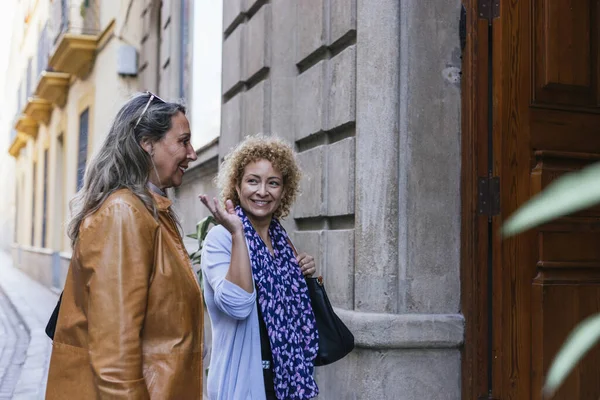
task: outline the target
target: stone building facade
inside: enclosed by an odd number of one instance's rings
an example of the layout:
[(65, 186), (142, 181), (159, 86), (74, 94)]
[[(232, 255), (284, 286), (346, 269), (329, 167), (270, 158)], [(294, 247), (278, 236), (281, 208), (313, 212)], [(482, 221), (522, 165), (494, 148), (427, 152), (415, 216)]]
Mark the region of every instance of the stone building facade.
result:
[[(15, 117), (9, 127), (4, 127), (9, 140), (9, 153), (15, 158), (15, 209), (13, 257), (16, 265), (47, 286), (61, 290), (72, 254), (65, 225), (69, 211), (68, 203), (78, 189), (87, 161), (100, 146), (118, 109), (134, 92), (150, 90), (168, 99), (191, 98), (191, 85), (185, 81), (183, 72), (192, 59), (188, 46), (191, 30), (183, 30), (182, 26), (191, 23), (190, 1), (143, 1), (54, 0), (22, 1), (17, 7), (10, 58), (9, 79), (6, 107)], [(125, 62), (124, 54), (134, 54), (133, 62)]]
[(355, 335), (357, 348), (350, 356), (335, 364), (316, 369), (322, 399), (459, 399), (461, 395), (461, 348), (465, 321), (460, 313), (460, 87), (459, 1), (453, 0), (430, 2), (403, 0), (224, 0), (223, 17), (222, 120), (220, 137), (199, 150), (199, 159), (174, 196), (185, 220), (184, 227), (193, 232), (194, 223), (207, 213), (195, 198), (198, 193), (216, 194), (212, 180), (224, 155), (246, 135), (261, 133), (280, 136), (296, 146), (305, 173), (302, 194), (285, 223), (298, 248), (314, 254), (332, 302)]

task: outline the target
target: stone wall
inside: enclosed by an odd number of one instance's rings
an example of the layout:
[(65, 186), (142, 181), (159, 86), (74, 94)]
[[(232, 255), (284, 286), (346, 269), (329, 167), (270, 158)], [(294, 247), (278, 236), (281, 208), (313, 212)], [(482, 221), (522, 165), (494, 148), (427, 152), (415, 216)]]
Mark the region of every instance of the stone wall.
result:
[[(14, 247), (13, 258), (14, 266), (18, 268), (43, 285), (49, 288), (53, 286), (52, 253), (50, 250), (26, 246)], [(14, 252), (17, 252), (16, 257)]]
[(460, 348), (463, 338), (463, 317), (459, 314), (460, 294), (460, 53), (458, 35), (459, 0), (428, 2), (412, 0), (280, 0), (276, 1), (224, 0), (223, 87), (222, 129), (219, 144), (219, 160), (246, 135), (260, 132), (280, 136), (294, 144), (306, 175), (301, 187), (303, 192), (286, 223), (298, 248), (314, 254), (333, 303), (356, 336), (357, 349), (349, 357), (331, 366), (316, 370), (322, 399), (460, 399)]
[[(180, 220), (184, 236), (196, 232), (196, 224), (202, 219), (210, 214), (208, 210), (200, 201), (198, 197), (199, 194), (205, 194), (211, 197), (219, 197), (213, 180), (218, 170), (218, 139), (209, 143), (197, 151), (198, 159), (189, 165), (180, 186), (170, 190), (170, 197), (173, 201), (173, 207)], [(188, 251), (193, 251), (197, 250), (197, 241), (186, 237), (183, 238)]]

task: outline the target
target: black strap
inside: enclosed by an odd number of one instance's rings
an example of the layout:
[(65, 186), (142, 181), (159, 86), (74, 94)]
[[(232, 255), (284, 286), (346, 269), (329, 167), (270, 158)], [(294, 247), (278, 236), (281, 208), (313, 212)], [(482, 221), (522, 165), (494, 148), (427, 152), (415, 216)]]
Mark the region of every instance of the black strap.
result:
[(258, 315), (259, 328), (261, 347), (261, 358), (263, 366), (263, 375), (266, 394), (275, 393), (274, 384), (273, 363), (271, 347), (267, 328), (257, 299), (256, 303)]

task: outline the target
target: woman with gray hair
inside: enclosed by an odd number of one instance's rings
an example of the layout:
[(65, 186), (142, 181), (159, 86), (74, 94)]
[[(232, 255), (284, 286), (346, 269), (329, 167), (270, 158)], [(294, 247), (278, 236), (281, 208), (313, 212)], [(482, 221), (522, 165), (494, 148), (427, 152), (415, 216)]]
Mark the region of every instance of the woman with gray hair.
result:
[(120, 109), (104, 142), (86, 170), (83, 187), (71, 201), (72, 218), (67, 229), (74, 249), (62, 297), (55, 333), (46, 394), (46, 399), (202, 399), (202, 355), (203, 305), (200, 288), (194, 275), (165, 189), (180, 185), (189, 162), (198, 158), (190, 142), (190, 129), (183, 105), (164, 101), (152, 93), (147, 92), (133, 97)]

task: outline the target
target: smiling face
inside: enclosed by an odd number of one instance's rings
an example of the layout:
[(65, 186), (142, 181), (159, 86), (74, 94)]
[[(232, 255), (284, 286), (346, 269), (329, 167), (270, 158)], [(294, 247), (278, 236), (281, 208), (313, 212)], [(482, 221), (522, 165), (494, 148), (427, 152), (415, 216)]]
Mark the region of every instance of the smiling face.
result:
[(241, 181), (237, 189), (238, 196), (240, 200), (240, 205), (244, 210), (252, 222), (265, 222), (270, 221), (274, 213), (280, 206), (284, 188), (282, 174), (272, 166), (271, 162), (265, 159), (261, 159), (246, 165)]
[(152, 160), (155, 167), (151, 167), (150, 181), (161, 189), (180, 186), (182, 182), (182, 178), (190, 162), (196, 160), (197, 156), (191, 144), (191, 137), (190, 128), (188, 120), (184, 114), (180, 112), (172, 117), (172, 125), (170, 130), (158, 141), (152, 144), (152, 149), (153, 153)]

